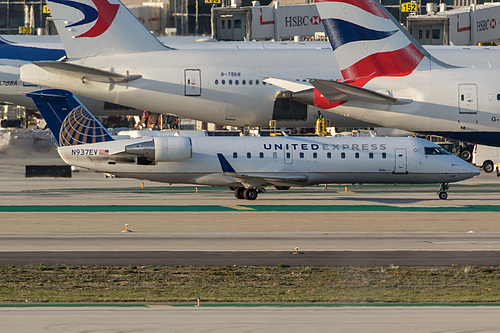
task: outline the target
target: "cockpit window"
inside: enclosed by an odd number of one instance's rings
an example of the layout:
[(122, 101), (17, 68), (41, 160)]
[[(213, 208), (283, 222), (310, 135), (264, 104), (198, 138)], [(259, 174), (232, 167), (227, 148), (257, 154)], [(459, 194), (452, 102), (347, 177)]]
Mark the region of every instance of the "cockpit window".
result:
[(425, 155), (451, 155), (451, 153), (441, 147), (425, 147)]

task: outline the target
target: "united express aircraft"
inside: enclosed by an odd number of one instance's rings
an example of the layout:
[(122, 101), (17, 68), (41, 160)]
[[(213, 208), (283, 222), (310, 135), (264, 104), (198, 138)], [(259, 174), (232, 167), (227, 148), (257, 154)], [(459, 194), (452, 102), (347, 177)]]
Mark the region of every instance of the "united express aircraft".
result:
[(84, 106), (69, 91), (50, 89), (29, 93), (46, 120), (59, 145), (58, 151), (63, 160), (69, 164), (119, 176), (170, 183), (199, 184), (217, 186), (226, 186), (234, 188), (236, 198), (252, 200), (269, 185), (281, 189), (287, 189), (291, 186), (305, 186), (335, 183), (407, 183), (411, 184), (428, 183), (440, 183), (439, 196), (442, 200), (447, 198), (448, 183), (467, 179), (478, 175), (479, 171), (470, 164), (451, 154), (436, 144), (418, 138), (350, 137), (211, 137), (165, 136), (115, 140)]

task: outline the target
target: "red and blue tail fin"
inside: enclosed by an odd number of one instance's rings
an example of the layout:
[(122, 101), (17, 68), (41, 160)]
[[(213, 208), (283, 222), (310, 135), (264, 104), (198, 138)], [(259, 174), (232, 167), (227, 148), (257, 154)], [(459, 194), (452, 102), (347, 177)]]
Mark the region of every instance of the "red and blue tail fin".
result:
[(68, 58), (77, 58), (94, 56), (98, 55), (102, 56), (118, 54), (144, 52), (165, 50), (167, 48), (157, 40), (131, 12), (118, 0), (47, 0), (55, 24), (64, 46)]
[(372, 0), (316, 0), (317, 7), (326, 32), (340, 67), (344, 80), (354, 80), (366, 83), (374, 77), (385, 76), (405, 76), (416, 70), (428, 70), (432, 68), (441, 68), (452, 67), (432, 57), (394, 18), (379, 2)]
[(56, 139), (59, 146), (67, 146), (109, 141), (114, 140), (106, 129), (102, 125), (76, 98), (71, 92), (57, 89), (46, 89), (27, 94), (28, 97), (32, 98), (42, 115), (46, 121), (49, 128)]

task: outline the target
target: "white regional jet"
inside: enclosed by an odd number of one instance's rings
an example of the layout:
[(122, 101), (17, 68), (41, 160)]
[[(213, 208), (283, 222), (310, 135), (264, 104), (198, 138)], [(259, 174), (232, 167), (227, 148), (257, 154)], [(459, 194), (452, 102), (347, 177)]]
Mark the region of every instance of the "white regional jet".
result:
[(59, 145), (58, 151), (65, 163), (119, 176), (171, 183), (184, 183), (235, 187), (235, 198), (253, 200), (267, 186), (275, 186), (279, 189), (287, 189), (291, 186), (304, 186), (333, 183), (441, 183), (439, 198), (447, 199), (448, 183), (467, 179), (480, 174), (476, 168), (431, 142), (413, 137), (401, 138), (321, 137), (189, 137), (185, 136), (155, 137), (115, 140), (81, 103), (69, 91), (50, 89), (29, 93), (47, 122)]
[[(316, 112), (303, 103), (313, 99), (313, 104), (352, 117), (388, 127), (438, 134), (468, 142), (488, 144), (500, 144), (500, 100), (500, 84), (496, 68), (474, 69), (457, 69), (435, 60), (421, 46), (398, 48), (408, 36), (398, 28), (388, 27), (392, 20), (369, 14), (379, 20), (367, 20), (368, 28), (364, 28), (364, 15), (357, 24), (351, 25), (352, 30), (345, 38), (340, 35), (335, 53), (345, 50), (344, 56), (339, 60), (343, 75), (354, 80), (360, 89), (349, 93), (348, 98), (340, 97), (331, 102), (316, 90), (294, 93), (293, 97), (262, 81), (269, 76), (288, 82), (286, 89), (305, 89), (301, 83), (308, 78), (327, 80), (340, 78), (337, 62), (331, 50), (298, 49), (293, 51), (277, 49), (251, 50), (219, 49), (193, 50), (168, 48), (155, 39), (133, 15), (117, 0), (48, 0), (48, 4), (66, 51), (68, 59), (61, 61), (39, 61), (21, 67), (21, 80), (37, 85), (70, 90), (75, 94), (160, 113), (169, 113), (219, 124), (236, 125), (268, 126), (269, 119), (279, 120), (279, 126), (309, 126), (313, 124)], [(346, 63), (360, 59), (361, 64), (371, 63), (372, 58), (377, 58), (381, 57), (381, 65), (363, 65), (361, 72)], [(351, 42), (365, 33), (369, 36), (366, 43)], [(345, 4), (363, 13), (369, 13), (353, 5)], [(336, 85), (344, 87), (351, 88), (347, 81)], [(365, 49), (378, 56), (365, 56)], [(371, 26), (383, 21), (384, 27)], [(365, 0), (348, 2), (366, 4)], [(305, 81), (306, 88), (313, 88)], [(330, 22), (327, 14), (324, 22)]]
[(284, 87), (288, 85), (295, 87), (287, 94), (293, 98), (296, 93), (302, 102), (305, 94), (309, 92), (309, 104), (319, 105), (318, 101), (324, 101), (322, 108), (360, 120), (377, 123), (382, 126), (429, 134), (433, 134), (468, 142), (496, 146), (500, 146), (500, 68), (491, 64), (485, 68), (462, 68), (444, 63), (431, 56), (392, 16), (379, 2), (372, 0), (316, 0), (317, 7), (341, 71), (342, 80), (326, 80), (312, 76), (310, 82), (315, 89), (307, 85), (300, 87), (294, 82), (270, 79), (269, 81)]

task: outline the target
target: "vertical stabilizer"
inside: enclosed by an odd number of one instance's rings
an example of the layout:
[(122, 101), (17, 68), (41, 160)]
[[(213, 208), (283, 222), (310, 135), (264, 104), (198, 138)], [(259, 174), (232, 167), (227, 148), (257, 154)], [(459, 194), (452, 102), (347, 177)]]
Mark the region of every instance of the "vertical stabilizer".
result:
[(118, 0), (47, 0), (55, 24), (64, 46), (68, 58), (79, 58), (100, 55), (107, 55), (142, 52), (156, 51), (168, 49), (160, 43), (128, 9)]
[(63, 90), (53, 89), (46, 89), (27, 94), (28, 97), (32, 98), (42, 115), (46, 121), (49, 128), (56, 139), (59, 146), (68, 146), (108, 141), (113, 141), (113, 139), (107, 130), (100, 123), (74, 96), (71, 92)]
[(416, 70), (428, 70), (435, 68), (446, 68), (450, 66), (432, 57), (394, 18), (378, 1), (372, 0), (316, 0), (317, 7), (326, 32), (340, 67), (344, 80), (357, 80), (366, 82), (375, 77), (384, 76), (405, 76)]

